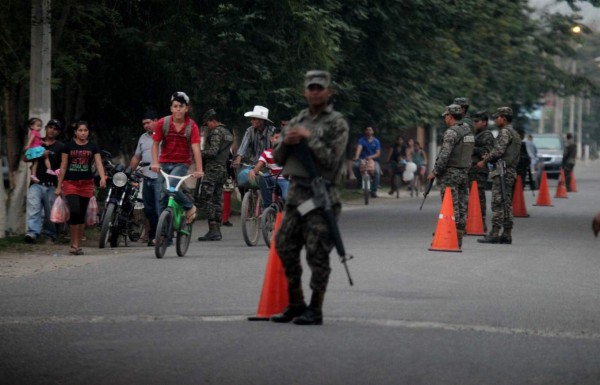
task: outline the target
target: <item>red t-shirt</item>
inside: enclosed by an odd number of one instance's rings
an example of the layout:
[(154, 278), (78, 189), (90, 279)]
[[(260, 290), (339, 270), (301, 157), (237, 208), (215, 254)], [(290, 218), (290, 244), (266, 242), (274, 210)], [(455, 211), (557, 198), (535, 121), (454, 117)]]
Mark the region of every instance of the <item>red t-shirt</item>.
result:
[[(179, 132), (176, 131), (172, 116), (166, 139), (163, 134), (163, 129), (164, 117), (158, 120), (152, 139), (157, 142), (162, 142), (159, 163), (182, 163), (190, 166), (192, 159), (191, 144), (200, 144), (200, 133), (198, 125), (188, 116), (186, 116), (184, 124)], [(185, 132), (189, 122), (191, 122), (191, 128), (190, 143), (188, 143)]]

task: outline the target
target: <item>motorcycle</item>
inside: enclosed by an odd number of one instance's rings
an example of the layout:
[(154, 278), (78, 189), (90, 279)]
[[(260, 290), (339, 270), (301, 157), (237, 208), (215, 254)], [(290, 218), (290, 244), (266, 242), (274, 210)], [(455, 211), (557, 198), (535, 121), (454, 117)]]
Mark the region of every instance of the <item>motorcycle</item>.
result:
[(113, 248), (118, 246), (120, 237), (124, 238), (125, 246), (128, 246), (128, 240), (135, 242), (139, 240), (143, 231), (144, 221), (135, 219), (134, 212), (136, 205), (142, 200), (138, 197), (141, 186), (141, 182), (145, 176), (142, 173), (142, 167), (149, 165), (149, 162), (141, 162), (136, 170), (123, 166), (119, 164), (115, 165), (110, 162), (109, 157), (103, 153), (104, 163), (107, 174), (109, 177), (107, 184), (109, 187), (103, 210), (100, 216), (99, 225), (101, 230), (100, 235), (99, 248), (104, 248), (108, 245)]

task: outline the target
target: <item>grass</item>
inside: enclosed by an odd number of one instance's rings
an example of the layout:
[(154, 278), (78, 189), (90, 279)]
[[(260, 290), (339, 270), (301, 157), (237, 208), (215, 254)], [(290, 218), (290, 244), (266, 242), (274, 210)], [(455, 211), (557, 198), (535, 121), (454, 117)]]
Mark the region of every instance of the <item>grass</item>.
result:
[(13, 252), (17, 253), (24, 252), (29, 252), (35, 250), (36, 246), (35, 244), (24, 243), (24, 235), (19, 236), (11, 236), (3, 238), (0, 238), (0, 252)]

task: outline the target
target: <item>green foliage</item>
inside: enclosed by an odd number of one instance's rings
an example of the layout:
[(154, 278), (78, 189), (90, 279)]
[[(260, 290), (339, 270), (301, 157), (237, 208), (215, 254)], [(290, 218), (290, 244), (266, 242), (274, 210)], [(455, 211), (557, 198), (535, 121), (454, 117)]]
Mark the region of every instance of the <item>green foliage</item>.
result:
[[(294, 114), (305, 105), (302, 95), (302, 75), (308, 69), (321, 68), (332, 71), (336, 89), (335, 106), (348, 116), (354, 134), (361, 133), (365, 125), (374, 125), (382, 136), (389, 137), (399, 128), (439, 124), (439, 112), (458, 95), (471, 99), (472, 109), (491, 109), (507, 104), (530, 108), (536, 105), (540, 97), (550, 91), (564, 95), (595, 92), (594, 84), (585, 77), (571, 74), (556, 58), (580, 54), (574, 48), (588, 37), (574, 35), (570, 29), (579, 20), (573, 16), (547, 14), (534, 18), (526, 0), (459, 0), (342, 0), (184, 1), (148, 0), (141, 1), (77, 0), (53, 0), (53, 114), (69, 122), (81, 118), (91, 121), (100, 145), (115, 153), (130, 154), (141, 131), (140, 115), (147, 109), (154, 109), (161, 115), (168, 115), (169, 97), (176, 90), (186, 91), (192, 100), (192, 116), (197, 119), (208, 108), (217, 108), (224, 122), (239, 133), (249, 124), (242, 114), (259, 104), (269, 107), (271, 119)], [(30, 2), (7, 1), (0, 5), (0, 30), (5, 38), (0, 40), (0, 75), (2, 80), (25, 83), (27, 78)]]

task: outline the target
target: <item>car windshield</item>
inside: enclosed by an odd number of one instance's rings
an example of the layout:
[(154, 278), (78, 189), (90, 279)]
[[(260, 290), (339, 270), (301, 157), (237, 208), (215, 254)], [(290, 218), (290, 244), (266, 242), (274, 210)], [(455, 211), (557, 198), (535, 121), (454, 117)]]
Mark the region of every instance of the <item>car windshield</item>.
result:
[(560, 139), (558, 136), (544, 137), (537, 136), (536, 138), (534, 135), (534, 143), (539, 150), (540, 148), (547, 149), (555, 149), (559, 150), (562, 148)]

